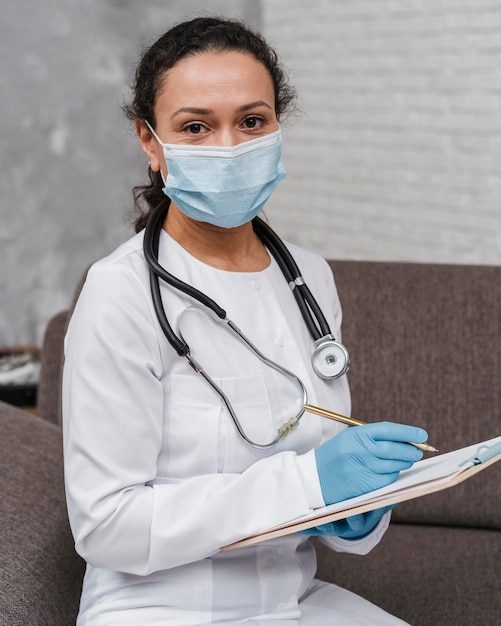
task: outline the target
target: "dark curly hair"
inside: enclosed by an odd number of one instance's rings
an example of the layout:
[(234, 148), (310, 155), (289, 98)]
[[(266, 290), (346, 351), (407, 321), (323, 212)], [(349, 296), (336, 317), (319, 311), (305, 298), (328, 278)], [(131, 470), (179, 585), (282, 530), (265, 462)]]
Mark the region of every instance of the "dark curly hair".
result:
[[(290, 86), (285, 72), (278, 60), (277, 54), (267, 43), (261, 35), (239, 20), (213, 17), (200, 17), (174, 26), (143, 52), (135, 71), (132, 87), (133, 99), (122, 108), (128, 120), (147, 120), (155, 127), (154, 107), (165, 73), (179, 61), (184, 58), (208, 51), (236, 51), (248, 53), (264, 65), (270, 75), (274, 86), (276, 114), (282, 119), (293, 106), (296, 97), (295, 90)], [(149, 184), (134, 186), (133, 191), (135, 211), (135, 229), (137, 233), (145, 227), (148, 218), (154, 208), (163, 201), (169, 201), (163, 192), (164, 185), (160, 173), (148, 169)]]

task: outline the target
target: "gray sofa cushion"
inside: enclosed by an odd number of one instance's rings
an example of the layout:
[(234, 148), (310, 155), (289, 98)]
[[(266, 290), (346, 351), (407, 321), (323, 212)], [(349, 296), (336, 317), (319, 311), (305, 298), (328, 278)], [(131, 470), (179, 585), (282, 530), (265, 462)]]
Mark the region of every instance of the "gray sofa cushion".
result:
[(500, 623), (501, 605), (500, 565), (501, 561), (501, 536), (499, 531), (392, 523), (381, 543), (367, 556), (358, 556), (343, 554), (334, 555), (326, 548), (317, 543), (319, 564), (318, 578), (332, 581), (355, 592), (415, 626), (496, 626)]
[(3, 444), (0, 459), (0, 474), (2, 478), (2, 492), (0, 500), (0, 625), (5, 626), (68, 626), (74, 623), (78, 607), (84, 564), (75, 552), (67, 518), (63, 482), (61, 431), (57, 426), (0, 401), (0, 440)]

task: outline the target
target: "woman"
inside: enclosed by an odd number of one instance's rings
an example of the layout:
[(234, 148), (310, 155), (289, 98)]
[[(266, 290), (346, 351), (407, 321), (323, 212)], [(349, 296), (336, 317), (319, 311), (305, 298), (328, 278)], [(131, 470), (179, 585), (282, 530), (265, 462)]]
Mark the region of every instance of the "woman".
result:
[[(257, 214), (284, 174), (280, 159), (280, 122), (294, 100), (274, 53), (259, 35), (237, 21), (200, 18), (175, 26), (145, 52), (136, 70), (133, 102), (126, 109), (148, 159), (150, 185), (135, 189), (139, 214), (134, 237), (91, 268), (68, 329), (63, 394), (66, 481), (69, 514), (77, 550), (88, 563), (77, 624), (92, 626), (237, 624), (399, 624), (403, 623), (346, 590), (315, 580), (315, 553), (304, 533), (233, 551), (219, 552), (224, 545), (303, 515), (310, 510), (388, 484), (423, 454), (405, 441), (426, 441), (424, 430), (386, 422), (350, 429), (306, 412), (291, 434), (268, 447), (281, 423), (297, 414), (302, 401), (294, 382), (259, 359), (222, 324), (188, 295), (161, 282), (162, 305), (177, 337), (189, 344), (191, 356), (205, 368), (231, 402), (249, 444), (241, 437), (220, 397), (187, 359), (176, 356), (160, 325), (153, 304), (149, 273), (143, 250), (144, 227), (157, 205), (163, 210), (157, 259), (172, 275), (202, 291), (226, 308), (227, 314), (265, 355), (292, 371), (305, 384), (310, 402), (349, 414), (350, 400), (346, 375), (328, 380), (315, 375), (311, 362), (312, 340), (280, 268), (254, 230)], [(377, 544), (388, 526), (390, 512), (381, 510), (311, 530), (335, 550), (364, 554)], [(338, 338), (342, 312), (328, 264), (315, 255), (290, 244), (290, 250)]]

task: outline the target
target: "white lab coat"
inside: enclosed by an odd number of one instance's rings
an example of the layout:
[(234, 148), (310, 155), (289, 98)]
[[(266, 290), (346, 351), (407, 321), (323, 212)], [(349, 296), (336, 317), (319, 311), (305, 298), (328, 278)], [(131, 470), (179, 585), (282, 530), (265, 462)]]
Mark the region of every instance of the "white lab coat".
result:
[[(241, 623), (297, 625), (402, 623), (360, 598), (337, 587), (315, 583), (315, 553), (305, 535), (294, 535), (231, 552), (218, 552), (221, 546), (295, 518), (323, 504), (313, 449), (344, 426), (306, 413), (296, 431), (271, 450), (257, 450), (244, 443), (215, 391), (170, 347), (158, 324), (152, 304), (141, 232), (91, 268), (68, 329), (63, 387), (63, 411), (65, 475), (69, 516), (77, 550), (87, 562), (78, 626), (174, 626)], [(312, 342), (290, 290), (275, 262), (259, 273), (237, 273), (218, 270), (194, 259), (162, 230), (159, 260), (171, 273), (213, 297), (262, 352), (296, 373), (307, 386), (310, 402), (347, 414), (351, 410), (347, 379), (324, 381), (313, 374), (311, 364)], [(171, 324), (189, 343), (192, 355), (225, 390), (248, 436), (261, 443), (272, 440), (278, 426), (296, 413), (301, 394), (289, 380), (263, 364), (226, 327), (215, 321), (207, 309), (191, 308), (195, 301), (163, 284), (163, 302)], [(340, 337), (341, 311), (331, 272), (322, 258), (291, 245), (290, 249), (327, 317), (335, 337)], [(378, 543), (388, 524), (388, 514), (368, 537), (353, 542), (331, 537), (326, 541), (334, 550), (365, 553)]]

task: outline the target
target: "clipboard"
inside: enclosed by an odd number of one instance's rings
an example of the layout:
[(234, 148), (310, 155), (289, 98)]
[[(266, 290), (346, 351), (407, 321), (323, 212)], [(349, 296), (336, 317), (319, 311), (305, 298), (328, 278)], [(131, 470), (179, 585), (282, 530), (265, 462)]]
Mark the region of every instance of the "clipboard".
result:
[(284, 524), (224, 546), (220, 551), (226, 551), (251, 545), (297, 532), (322, 524), (339, 520), (344, 518), (440, 491), (461, 483), (501, 459), (501, 435), (492, 439), (416, 462), (412, 468), (400, 472), (398, 479), (390, 485), (357, 497), (314, 510), (308, 514), (290, 521)]

